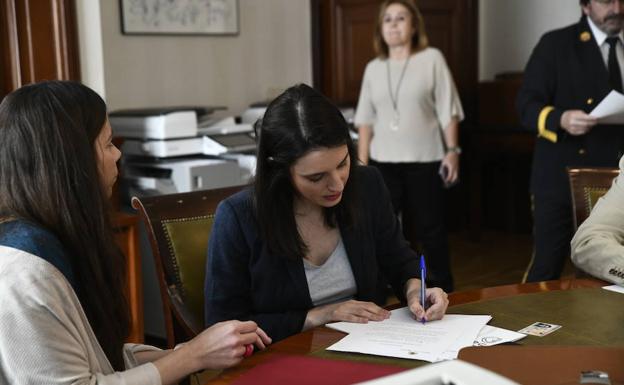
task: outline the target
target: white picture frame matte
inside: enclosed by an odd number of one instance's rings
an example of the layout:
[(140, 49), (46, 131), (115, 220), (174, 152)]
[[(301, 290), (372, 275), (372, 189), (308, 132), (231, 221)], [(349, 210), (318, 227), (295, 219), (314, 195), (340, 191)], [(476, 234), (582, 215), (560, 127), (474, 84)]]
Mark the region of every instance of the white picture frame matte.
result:
[(142, 34), (193, 35), (203, 34), (210, 35), (237, 35), (239, 31), (238, 0), (120, 0), (121, 25), (123, 34)]

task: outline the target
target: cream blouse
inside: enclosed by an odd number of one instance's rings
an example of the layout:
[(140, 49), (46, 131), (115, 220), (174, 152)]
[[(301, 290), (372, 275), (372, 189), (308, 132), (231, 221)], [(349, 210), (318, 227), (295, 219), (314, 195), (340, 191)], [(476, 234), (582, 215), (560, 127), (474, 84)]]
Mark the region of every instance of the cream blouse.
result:
[(442, 134), (454, 116), (459, 121), (463, 120), (464, 114), (458, 94), (451, 75), (443, 56), (439, 50), (431, 47), (411, 55), (399, 88), (397, 102), (399, 117), (398, 130), (393, 130), (390, 126), (394, 112), (388, 84), (388, 74), (387, 61), (390, 65), (391, 88), (394, 96), (405, 61), (389, 59), (385, 60), (377, 58), (368, 63), (364, 75), (358, 104), (354, 120), (356, 126), (369, 125), (373, 130), (370, 152), (371, 159), (382, 162), (428, 162), (441, 160), (445, 153)]

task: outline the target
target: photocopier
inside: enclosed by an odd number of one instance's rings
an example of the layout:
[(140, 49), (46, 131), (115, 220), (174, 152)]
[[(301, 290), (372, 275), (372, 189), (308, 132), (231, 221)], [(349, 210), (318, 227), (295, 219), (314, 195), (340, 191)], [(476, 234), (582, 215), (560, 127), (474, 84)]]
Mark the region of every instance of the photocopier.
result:
[(165, 194), (217, 188), (245, 184), (249, 181), (255, 168), (255, 140), (252, 124), (237, 124), (233, 118), (219, 119), (213, 118), (211, 114), (222, 107), (193, 107), (184, 106), (178, 107), (118, 110), (109, 114), (109, 120), (115, 137), (123, 138), (121, 149), (124, 156), (123, 163), (123, 177), (133, 195), (145, 195), (135, 190), (151, 194)]

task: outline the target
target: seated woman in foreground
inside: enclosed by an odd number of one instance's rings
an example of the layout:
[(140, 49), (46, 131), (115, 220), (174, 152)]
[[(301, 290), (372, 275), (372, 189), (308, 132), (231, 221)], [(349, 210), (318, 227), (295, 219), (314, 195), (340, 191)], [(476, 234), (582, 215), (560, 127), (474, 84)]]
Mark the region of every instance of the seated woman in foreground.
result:
[(107, 203), (117, 176), (116, 164), (121, 154), (113, 144), (111, 128), (107, 120), (105, 102), (93, 91), (80, 83), (52, 81), (25, 86), (6, 96), (0, 106), (0, 384), (171, 384), (192, 373), (205, 368), (224, 368), (240, 362), (250, 343), (262, 348), (271, 341), (254, 322), (231, 321), (215, 325), (174, 351), (164, 351), (144, 345), (123, 344), (129, 330), (129, 310), (124, 292), (126, 263), (116, 244), (109, 219)]
[(448, 305), (447, 295), (439, 288), (427, 288), (426, 296), (430, 306), (425, 311), (420, 304), (419, 259), (404, 239), (383, 180), (377, 169), (357, 165), (357, 154), (349, 134), (348, 126), (339, 110), (320, 94), (306, 85), (298, 85), (288, 89), (270, 104), (262, 120), (256, 123), (258, 142), (256, 177), (253, 186), (227, 199), (219, 205), (209, 242), (205, 286), (205, 318), (208, 325), (228, 318), (253, 320), (276, 341), (307, 329), (334, 321), (364, 322), (385, 320), (390, 313), (379, 306), (385, 303), (386, 282), (390, 282), (398, 298), (407, 303), (415, 318), (430, 320), (442, 318)]
[(579, 227), (571, 242), (572, 261), (577, 267), (595, 277), (617, 284), (624, 284), (624, 156), (620, 161), (620, 173), (607, 193), (600, 199), (592, 210), (590, 215)]

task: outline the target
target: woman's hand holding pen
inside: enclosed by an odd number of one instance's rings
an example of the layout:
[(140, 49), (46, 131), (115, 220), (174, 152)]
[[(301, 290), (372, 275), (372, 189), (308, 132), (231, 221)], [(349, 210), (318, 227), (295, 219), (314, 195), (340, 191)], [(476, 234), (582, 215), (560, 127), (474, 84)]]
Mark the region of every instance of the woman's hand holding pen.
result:
[(407, 281), (406, 286), (406, 293), (407, 303), (410, 310), (414, 315), (417, 320), (422, 320), (423, 315), (426, 321), (441, 319), (445, 313), (449, 303), (447, 294), (441, 288), (426, 288), (426, 302), (430, 305), (426, 310), (421, 306), (420, 290), (421, 280), (414, 278)]
[(312, 309), (307, 314), (303, 330), (305, 330), (331, 322), (344, 321), (358, 323), (366, 323), (369, 321), (381, 321), (390, 317), (390, 312), (371, 302), (366, 302), (354, 300), (347, 301), (334, 304), (319, 306)]

